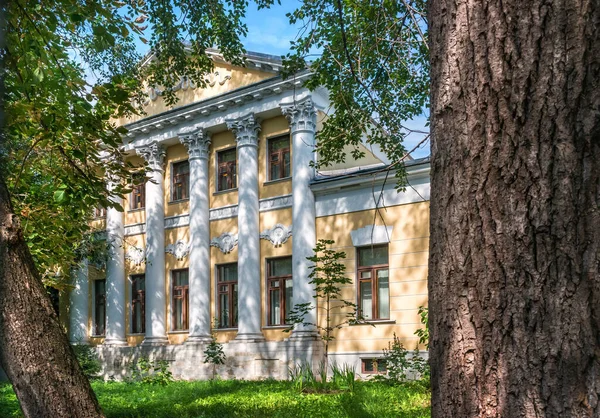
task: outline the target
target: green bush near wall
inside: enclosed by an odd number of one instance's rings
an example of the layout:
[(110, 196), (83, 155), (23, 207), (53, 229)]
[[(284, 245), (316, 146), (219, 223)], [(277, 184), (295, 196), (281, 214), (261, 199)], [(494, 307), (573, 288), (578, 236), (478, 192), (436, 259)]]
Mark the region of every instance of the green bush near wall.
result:
[[(395, 386), (375, 382), (357, 381), (353, 392), (318, 394), (302, 394), (294, 390), (290, 381), (261, 381), (218, 380), (189, 382), (177, 381), (165, 386), (147, 385), (136, 383), (108, 382), (93, 382), (92, 386), (107, 417), (175, 417), (179, 418), (190, 417), (355, 417), (430, 417), (430, 390), (418, 382), (409, 382)], [(0, 417), (21, 417), (17, 399), (9, 384), (0, 384)]]

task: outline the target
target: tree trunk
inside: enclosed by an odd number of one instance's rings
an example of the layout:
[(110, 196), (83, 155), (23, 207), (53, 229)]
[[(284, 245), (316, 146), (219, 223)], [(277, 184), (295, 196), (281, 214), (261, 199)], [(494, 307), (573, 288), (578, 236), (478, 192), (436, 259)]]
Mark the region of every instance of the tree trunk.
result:
[(13, 214), (8, 191), (3, 179), (0, 174), (0, 362), (12, 384), (26, 417), (101, 417), (103, 414), (87, 378), (82, 372), (42, 283), (22, 234), (17, 216)]
[(490, 0), (476, 3), (463, 0), (430, 0), (428, 18), (430, 23), (432, 166), (429, 281), (433, 417), (600, 417), (600, 173), (600, 3), (596, 1)]

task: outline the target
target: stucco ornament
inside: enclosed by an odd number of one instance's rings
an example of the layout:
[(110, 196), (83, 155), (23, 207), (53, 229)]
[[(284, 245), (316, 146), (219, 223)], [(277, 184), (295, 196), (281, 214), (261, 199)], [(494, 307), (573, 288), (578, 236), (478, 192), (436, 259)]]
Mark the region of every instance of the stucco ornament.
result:
[(226, 232), (217, 237), (212, 239), (210, 245), (218, 248), (224, 253), (228, 253), (232, 251), (234, 247), (238, 244), (238, 234), (233, 234)]
[(134, 265), (138, 266), (145, 262), (146, 255), (144, 250), (145, 249), (134, 246), (130, 246), (127, 251), (125, 255), (125, 259), (132, 261)]
[(289, 238), (292, 234), (292, 226), (287, 227), (287, 226), (278, 223), (270, 229), (268, 229), (260, 233), (260, 238), (263, 239), (268, 240), (276, 247), (281, 245), (285, 243)]
[(174, 244), (170, 244), (165, 247), (165, 252), (171, 254), (175, 256), (177, 260), (181, 260), (189, 255), (190, 249), (190, 244), (180, 239), (175, 242)]

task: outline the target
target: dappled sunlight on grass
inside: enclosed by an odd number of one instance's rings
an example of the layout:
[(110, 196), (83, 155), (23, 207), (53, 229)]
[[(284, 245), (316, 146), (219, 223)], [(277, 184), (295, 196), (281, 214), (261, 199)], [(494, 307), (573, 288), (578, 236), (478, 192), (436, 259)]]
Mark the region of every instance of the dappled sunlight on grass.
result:
[[(113, 382), (95, 382), (92, 385), (107, 416), (108, 417), (262, 417), (430, 417), (430, 391), (417, 383), (409, 383), (395, 386), (374, 382), (357, 382), (354, 392), (345, 392), (329, 394), (302, 394), (293, 390), (291, 382), (270, 380), (254, 381), (225, 380), (221, 381), (174, 382), (166, 386), (159, 386)], [(0, 417), (19, 416), (18, 403), (10, 386), (3, 384), (0, 388)]]

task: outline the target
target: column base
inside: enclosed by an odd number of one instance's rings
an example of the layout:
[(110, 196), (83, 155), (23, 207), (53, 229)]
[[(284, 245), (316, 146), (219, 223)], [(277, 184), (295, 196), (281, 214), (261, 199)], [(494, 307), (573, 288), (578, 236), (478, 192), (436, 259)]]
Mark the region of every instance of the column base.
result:
[(196, 345), (199, 344), (209, 344), (212, 340), (212, 336), (208, 335), (190, 335), (184, 344)]
[(165, 335), (165, 337), (145, 337), (145, 338), (141, 344), (141, 346), (161, 346), (168, 345), (169, 343), (168, 339)]
[(243, 343), (248, 342), (261, 342), (265, 341), (265, 336), (261, 333), (238, 333), (234, 340), (230, 341), (234, 343), (237, 342)]
[(122, 338), (105, 338), (103, 345), (108, 346), (126, 346), (128, 345), (126, 339)]

